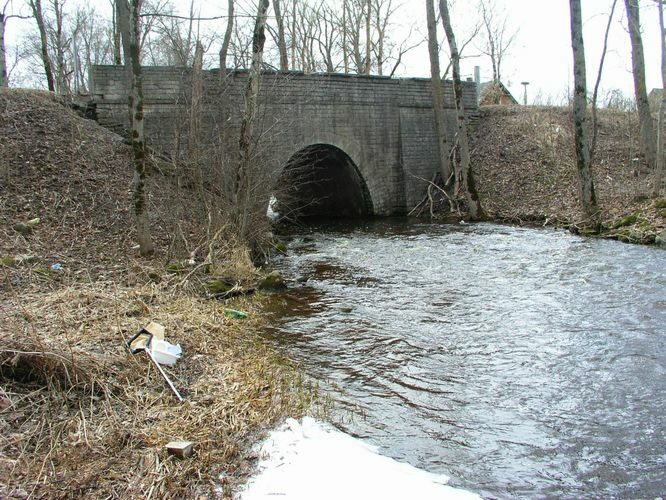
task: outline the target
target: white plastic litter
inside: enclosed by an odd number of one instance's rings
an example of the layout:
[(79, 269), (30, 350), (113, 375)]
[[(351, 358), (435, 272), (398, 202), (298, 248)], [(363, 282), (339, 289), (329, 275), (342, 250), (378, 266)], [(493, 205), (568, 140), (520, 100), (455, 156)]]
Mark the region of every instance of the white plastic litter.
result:
[(182, 355), (182, 350), (179, 344), (174, 345), (165, 340), (161, 340), (157, 338), (153, 338), (150, 347), (153, 357), (157, 363), (165, 365), (174, 365)]
[(480, 500), (479, 496), (473, 493), (447, 486), (448, 477), (427, 472), (378, 454), (375, 448), (335, 429), (305, 417), (301, 423), (291, 418), (279, 429), (272, 432), (261, 448), (258, 474), (249, 482), (236, 499), (241, 500), (274, 499), (289, 500), (369, 500), (373, 499), (392, 500), (416, 499), (423, 500)]

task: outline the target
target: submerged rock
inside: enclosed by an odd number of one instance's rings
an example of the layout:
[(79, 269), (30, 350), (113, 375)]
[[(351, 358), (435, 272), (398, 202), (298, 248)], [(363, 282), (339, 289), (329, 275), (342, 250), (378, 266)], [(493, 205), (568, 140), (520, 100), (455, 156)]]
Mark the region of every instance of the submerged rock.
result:
[(286, 289), (287, 287), (286, 283), (283, 277), (279, 271), (272, 271), (260, 280), (257, 284), (257, 289), (264, 291), (277, 291)]
[(236, 284), (224, 279), (216, 278), (206, 283), (204, 286), (209, 293), (213, 295), (229, 293), (234, 287)]
[(655, 238), (655, 244), (660, 247), (665, 248), (666, 248), (666, 230), (662, 230)]

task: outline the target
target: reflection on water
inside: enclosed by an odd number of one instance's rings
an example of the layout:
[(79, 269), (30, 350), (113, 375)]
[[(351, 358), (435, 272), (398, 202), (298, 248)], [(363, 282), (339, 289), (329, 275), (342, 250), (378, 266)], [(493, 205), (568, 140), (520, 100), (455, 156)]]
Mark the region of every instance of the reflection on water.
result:
[(560, 231), (517, 228), (487, 224), (458, 226), (422, 224), (380, 219), (351, 226), (330, 226), (291, 238), (289, 255), (278, 266), (294, 283), (292, 291), (274, 298), (275, 325), (265, 334), (302, 364), (305, 370), (331, 387), (340, 401), (341, 416), (349, 416), (345, 409), (353, 408), (357, 417), (343, 420), (343, 429), (379, 445), (383, 453), (428, 470), (453, 476), (453, 483), (489, 496), (659, 497), (666, 489), (666, 354), (666, 252), (656, 249), (579, 238)]

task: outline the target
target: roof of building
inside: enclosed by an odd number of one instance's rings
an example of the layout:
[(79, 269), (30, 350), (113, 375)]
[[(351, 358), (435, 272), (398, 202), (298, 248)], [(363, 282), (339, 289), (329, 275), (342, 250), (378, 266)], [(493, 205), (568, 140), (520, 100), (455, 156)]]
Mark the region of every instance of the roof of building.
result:
[(483, 82), (479, 84), (479, 89), (480, 101), (483, 101), (486, 96), (494, 89), (499, 89), (499, 91), (505, 95), (510, 99), (513, 104), (520, 104), (514, 97), (511, 93), (501, 81), (489, 81), (487, 82)]

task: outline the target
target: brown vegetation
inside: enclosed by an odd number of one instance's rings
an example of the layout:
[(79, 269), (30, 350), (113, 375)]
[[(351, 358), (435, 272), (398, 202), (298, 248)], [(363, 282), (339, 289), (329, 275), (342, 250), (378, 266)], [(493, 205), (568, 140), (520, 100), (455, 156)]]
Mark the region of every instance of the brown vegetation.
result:
[[(2, 89), (0, 93), (0, 357), (0, 497), (58, 498), (63, 497), (194, 497), (216, 491), (226, 496), (248, 472), (248, 444), (253, 436), (285, 414), (299, 415), (314, 397), (294, 368), (259, 339), (261, 296), (251, 301), (241, 297), (226, 305), (250, 313), (246, 320), (227, 318), (221, 302), (206, 299), (200, 281), (210, 277), (182, 262), (193, 255), (200, 263), (210, 251), (205, 227), (197, 228), (193, 192), (178, 188), (174, 178), (159, 175), (153, 158), (153, 174), (148, 177), (148, 204), (157, 252), (153, 260), (139, 260), (131, 208), (131, 149), (121, 138), (72, 112), (50, 93)], [(183, 345), (183, 360), (165, 369), (187, 401), (179, 405), (143, 354), (130, 355), (124, 343), (143, 326), (153, 320), (167, 326), (166, 340)], [(257, 277), (246, 250), (225, 237), (216, 245), (218, 276)], [(181, 439), (195, 442), (195, 456), (182, 460), (168, 455), (164, 447), (170, 441)]]
[[(484, 208), (491, 219), (510, 222), (535, 222), (574, 226), (582, 221), (576, 173), (571, 110), (564, 108), (540, 107), (497, 107), (481, 107), (479, 123), (471, 139), (473, 165), (479, 178), (478, 182)], [(608, 236), (635, 242), (651, 242), (666, 226), (659, 200), (649, 200), (651, 176), (642, 156), (638, 140), (638, 124), (634, 115), (625, 112), (605, 109), (599, 111), (599, 129), (594, 162), (592, 170), (603, 222)], [(621, 221), (631, 214), (636, 214), (634, 224), (617, 226)]]
[[(3, 302), (0, 356), (0, 397), (5, 404), (0, 421), (0, 497), (29, 493), (38, 498), (75, 497), (194, 497), (218, 489), (228, 495), (239, 480), (245, 479), (250, 471), (248, 450), (251, 438), (287, 413), (297, 415), (305, 410), (316, 393), (294, 390), (303, 385), (294, 368), (248, 331), (259, 327), (257, 305), (244, 300), (233, 305), (249, 313), (251, 318), (240, 322), (225, 317), (219, 303), (170, 292), (166, 286), (121, 287), (107, 281), (93, 284), (66, 287), (49, 294), (24, 292)], [(185, 355), (173, 368), (165, 367), (186, 402), (179, 404), (143, 354), (130, 355), (125, 348), (125, 340), (154, 318), (167, 326), (167, 340), (181, 344)], [(175, 439), (195, 442), (195, 456), (184, 461), (168, 456), (164, 446)]]

